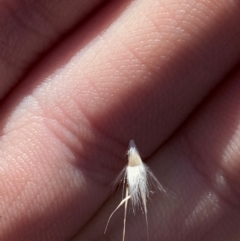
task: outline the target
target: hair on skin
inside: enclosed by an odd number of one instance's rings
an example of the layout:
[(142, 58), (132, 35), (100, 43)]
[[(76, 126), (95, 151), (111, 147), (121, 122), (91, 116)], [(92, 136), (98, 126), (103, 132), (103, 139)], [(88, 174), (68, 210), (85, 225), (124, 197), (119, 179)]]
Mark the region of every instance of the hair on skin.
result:
[(109, 217), (104, 233), (106, 233), (107, 228), (111, 218), (116, 211), (124, 204), (124, 213), (123, 228), (123, 232), (122, 241), (125, 241), (126, 221), (128, 202), (130, 199), (133, 212), (135, 215), (136, 208), (140, 207), (144, 213), (146, 221), (147, 229), (147, 235), (149, 241), (149, 234), (147, 212), (147, 201), (151, 192), (150, 189), (151, 188), (157, 189), (166, 194), (166, 191), (151, 171), (147, 165), (143, 163), (138, 150), (134, 141), (135, 140), (130, 140), (129, 144), (129, 148), (127, 152), (128, 158), (128, 164), (122, 171), (114, 183), (118, 183), (123, 180), (123, 188), (125, 191), (125, 197), (116, 208)]

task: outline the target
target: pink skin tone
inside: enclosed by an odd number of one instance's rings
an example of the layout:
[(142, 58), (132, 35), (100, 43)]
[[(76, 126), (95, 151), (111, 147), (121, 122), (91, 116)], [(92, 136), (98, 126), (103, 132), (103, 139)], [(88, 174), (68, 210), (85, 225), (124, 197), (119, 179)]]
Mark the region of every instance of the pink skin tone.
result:
[[(107, 233), (103, 234), (108, 217), (121, 201), (121, 191), (112, 192), (111, 185), (127, 162), (126, 155), (129, 140), (134, 139), (143, 158), (161, 183), (170, 191), (167, 197), (158, 193), (152, 194), (148, 204), (149, 235), (151, 241), (165, 240), (170, 241), (196, 240), (213, 241), (236, 241), (240, 239), (240, 97), (240, 70), (238, 65), (240, 56), (240, 4), (238, 0), (231, 0), (109, 1), (57, 1), (3, 0), (0, 4), (0, 49), (0, 68), (1, 72), (0, 91), (1, 108), (0, 115), (0, 240), (14, 241), (47, 240), (67, 241), (88, 240), (121, 240), (123, 224), (123, 209), (119, 209), (110, 222)], [(135, 216), (129, 213), (127, 217), (126, 240), (146, 240), (146, 222), (140, 209)]]

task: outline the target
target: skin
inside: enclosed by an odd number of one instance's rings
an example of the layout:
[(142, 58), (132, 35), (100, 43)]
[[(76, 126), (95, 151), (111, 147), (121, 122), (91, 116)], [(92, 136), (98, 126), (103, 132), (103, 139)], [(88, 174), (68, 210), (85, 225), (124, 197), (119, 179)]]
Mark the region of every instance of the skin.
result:
[[(165, 240), (170, 241), (200, 240), (237, 241), (240, 237), (240, 151), (240, 70), (239, 66), (240, 50), (240, 3), (236, 0), (109, 1), (82, 1), (61, 1), (1, 0), (0, 5), (0, 68), (1, 72), (0, 95), (0, 240), (37, 240), (75, 241), (80, 240), (121, 240), (123, 224), (123, 209), (118, 210), (110, 222), (107, 233), (103, 234), (108, 217), (121, 201), (121, 191), (112, 192), (111, 185), (127, 162), (125, 153), (130, 139), (134, 139), (143, 158), (168, 192), (167, 196), (155, 190), (148, 203), (149, 236), (151, 241)], [(126, 240), (147, 240), (145, 217), (139, 209), (135, 216), (129, 213), (127, 217)]]

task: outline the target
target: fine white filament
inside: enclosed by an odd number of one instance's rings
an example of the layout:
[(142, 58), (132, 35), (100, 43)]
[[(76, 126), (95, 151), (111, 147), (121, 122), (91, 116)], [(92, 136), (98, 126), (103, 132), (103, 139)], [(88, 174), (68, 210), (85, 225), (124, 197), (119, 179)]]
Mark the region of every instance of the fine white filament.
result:
[[(167, 192), (162, 186), (146, 164), (143, 163), (134, 141), (130, 140), (128, 152), (127, 151), (128, 157), (128, 164), (123, 170), (115, 182), (117, 183), (122, 180), (124, 185), (125, 191), (125, 197), (120, 203), (117, 207), (112, 213), (109, 218), (105, 230), (105, 234), (109, 222), (114, 213), (124, 204), (125, 207), (124, 216), (123, 237), (122, 240), (125, 241), (126, 219), (128, 201), (130, 198), (133, 212), (135, 214), (136, 208), (140, 207), (145, 215), (147, 227), (147, 235), (148, 233), (147, 207), (147, 200), (149, 197), (151, 187), (156, 189), (156, 188), (165, 193)], [(149, 241), (149, 236), (148, 239)]]

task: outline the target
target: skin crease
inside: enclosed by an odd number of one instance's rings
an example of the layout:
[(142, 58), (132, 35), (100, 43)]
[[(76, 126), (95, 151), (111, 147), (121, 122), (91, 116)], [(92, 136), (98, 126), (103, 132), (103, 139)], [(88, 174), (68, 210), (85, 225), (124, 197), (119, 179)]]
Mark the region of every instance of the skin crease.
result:
[[(127, 161), (125, 155), (129, 140), (134, 139), (143, 159), (150, 167), (158, 179), (169, 191), (169, 195), (165, 196), (155, 191), (148, 203), (149, 236), (151, 241), (214, 240), (239, 240), (240, 210), (240, 164), (239, 159), (240, 137), (240, 112), (239, 108), (240, 74), (239, 64), (240, 50), (240, 5), (238, 0), (186, 0), (154, 1), (135, 0), (106, 2), (96, 9), (97, 1), (76, 1), (78, 8), (89, 9), (78, 15), (74, 4), (67, 8), (56, 1), (38, 11), (38, 16), (50, 16), (61, 33), (40, 38), (35, 32), (28, 29), (19, 32), (21, 38), (18, 45), (17, 37), (18, 25), (5, 24), (2, 19), (1, 39), (9, 39), (1, 47), (0, 68), (7, 71), (2, 75), (1, 88), (0, 127), (0, 240), (37, 240), (75, 241), (80, 240), (122, 240), (123, 209), (119, 210), (112, 219), (105, 235), (103, 233), (108, 217), (121, 200), (121, 191), (112, 192), (111, 185)], [(146, 223), (140, 209), (135, 216), (128, 214), (127, 221), (126, 240), (146, 240)], [(28, 16), (36, 16), (36, 10), (30, 1), (25, 1), (24, 15), (19, 1), (11, 1), (11, 11), (5, 11), (5, 16), (21, 16), (23, 22), (28, 22)], [(40, 20), (32, 21), (31, 29), (46, 28)], [(59, 13), (65, 16), (71, 12), (75, 14), (60, 20)], [(6, 3), (1, 0), (0, 11), (4, 11)], [(36, 55), (37, 50), (41, 53), (52, 48), (42, 56)], [(11, 62), (11, 71), (4, 66)], [(13, 23), (18, 22), (18, 18), (12, 18)], [(42, 46), (34, 52), (35, 46)]]

